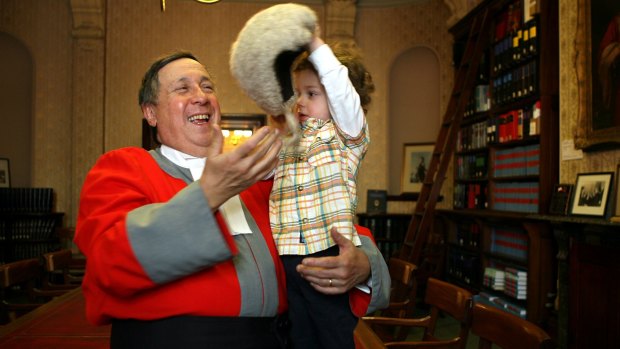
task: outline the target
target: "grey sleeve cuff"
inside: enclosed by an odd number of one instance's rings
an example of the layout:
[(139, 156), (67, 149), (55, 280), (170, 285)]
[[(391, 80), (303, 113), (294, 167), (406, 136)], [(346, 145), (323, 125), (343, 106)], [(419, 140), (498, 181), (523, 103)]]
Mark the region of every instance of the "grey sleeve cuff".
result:
[(389, 303), (391, 286), (391, 282), (388, 267), (382, 255), (376, 246), (368, 236), (360, 236), (362, 243), (361, 249), (362, 249), (369, 259), (371, 267), (371, 276), (369, 281), (369, 285), (371, 288), (371, 300), (367, 312), (368, 314), (387, 307)]
[(178, 193), (169, 201), (165, 203), (152, 204), (143, 206), (128, 213), (126, 221), (126, 226), (128, 238), (136, 257), (151, 280), (156, 283), (165, 283), (185, 276), (231, 258), (232, 253), (218, 225), (198, 182), (194, 182)]

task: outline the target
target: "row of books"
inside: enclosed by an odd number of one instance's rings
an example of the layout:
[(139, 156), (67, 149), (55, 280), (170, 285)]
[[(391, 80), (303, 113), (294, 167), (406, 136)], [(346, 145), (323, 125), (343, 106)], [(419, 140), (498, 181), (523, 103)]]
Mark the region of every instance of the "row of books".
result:
[(447, 273), (451, 276), (463, 282), (463, 283), (476, 286), (480, 281), (479, 271), (481, 266), (479, 257), (475, 255), (464, 253), (461, 251), (454, 249), (449, 249), (446, 262), (447, 266)]
[(464, 111), (463, 118), (466, 119), (471, 117), (479, 113), (485, 112), (491, 109), (491, 105), (490, 88), (488, 82), (477, 84), (466, 106)]
[(504, 269), (505, 275), (505, 282), (504, 293), (514, 298), (521, 300), (527, 299), (527, 272), (525, 271), (507, 267)]
[(456, 234), (455, 238), (457, 243), (461, 246), (466, 246), (475, 248), (479, 246), (481, 242), (481, 229), (480, 225), (474, 222), (461, 221), (456, 227)]
[(504, 311), (511, 313), (524, 319), (528, 318), (527, 317), (527, 309), (520, 305), (515, 302), (510, 301), (503, 297), (498, 296), (487, 292), (480, 292), (479, 294), (474, 296), (474, 302), (478, 302), (492, 306), (496, 307)]
[(522, 261), (527, 260), (528, 254), (528, 235), (522, 228), (497, 226), (498, 227), (492, 227), (491, 232), (491, 239), (490, 252), (496, 254), (505, 256)]
[(358, 215), (358, 223), (361, 225), (370, 229), (377, 242), (377, 246), (386, 260), (395, 252), (400, 248), (407, 232), (411, 219), (411, 215)]
[(487, 119), (487, 143), (505, 143), (529, 138), (540, 134), (540, 127), (541, 109), (540, 101), (536, 101), (530, 108), (525, 108), (513, 110), (501, 114), (494, 118)]
[(536, 16), (528, 21), (520, 28), (515, 31), (510, 35), (505, 35), (502, 39), (497, 39), (492, 49), (493, 58), (492, 56), (493, 63), (492, 70), (494, 75), (498, 75), (508, 70), (522, 62), (538, 55), (538, 21)]
[(488, 208), (487, 193), (487, 186), (483, 183), (474, 183), (466, 184), (460, 183), (455, 185), (453, 198), (454, 198), (454, 208), (481, 209)]
[(460, 155), (456, 157), (456, 163), (457, 179), (482, 179), (487, 177), (487, 153), (478, 153), (480, 154)]
[(533, 145), (519, 146), (513, 148), (501, 149), (496, 150), (493, 154), (493, 164), (492, 169), (494, 178), (518, 176), (538, 175), (540, 170), (540, 144), (531, 144)]
[(11, 241), (24, 240), (36, 241), (47, 240), (53, 237), (56, 229), (59, 225), (59, 219), (55, 216), (38, 216), (34, 217), (9, 219), (0, 219), (0, 242), (11, 240)]
[(492, 80), (491, 101), (494, 106), (499, 106), (514, 102), (522, 98), (537, 94), (538, 88), (538, 81), (537, 60), (531, 60), (512, 68), (494, 77)]
[(14, 244), (10, 252), (5, 249), (0, 249), (0, 264), (2, 264), (24, 259), (37, 258), (41, 257), (44, 254), (50, 252), (59, 250), (61, 246), (59, 241), (50, 241), (52, 242), (30, 243), (22, 243)]
[(503, 270), (498, 269), (490, 267), (486, 267), (484, 271), (483, 280), (483, 285), (494, 290), (499, 291), (503, 291), (505, 283), (504, 272)]
[(465, 151), (479, 149), (483, 148), (487, 146), (487, 121), (482, 121), (467, 126), (460, 129), (457, 135), (457, 151)]
[(53, 188), (0, 188), (0, 212), (51, 212), (53, 208)]
[(399, 251), (402, 245), (402, 241), (388, 240), (382, 240), (378, 239), (380, 240), (376, 240), (377, 247), (386, 261), (388, 261), (391, 256), (392, 256)]
[(539, 182), (501, 182), (499, 183), (495, 183), (492, 193), (492, 208), (501, 211), (507, 211), (531, 213), (537, 213), (539, 210)]
[(523, 300), (527, 299), (527, 273), (528, 272), (509, 267), (502, 268), (490, 267), (486, 267), (484, 272), (483, 285), (496, 291), (501, 291), (506, 295), (514, 299)]

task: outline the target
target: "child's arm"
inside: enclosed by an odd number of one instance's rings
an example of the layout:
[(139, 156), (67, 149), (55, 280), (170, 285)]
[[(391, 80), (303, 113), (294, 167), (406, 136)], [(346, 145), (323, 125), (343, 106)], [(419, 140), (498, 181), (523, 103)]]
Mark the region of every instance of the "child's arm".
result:
[(317, 70), (321, 82), (325, 88), (327, 94), (330, 113), (336, 124), (341, 130), (353, 138), (359, 136), (365, 124), (365, 116), (362, 109), (359, 96), (348, 77), (348, 71), (346, 67), (340, 63), (331, 50), (318, 35), (315, 35), (309, 46), (310, 55), (309, 59)]

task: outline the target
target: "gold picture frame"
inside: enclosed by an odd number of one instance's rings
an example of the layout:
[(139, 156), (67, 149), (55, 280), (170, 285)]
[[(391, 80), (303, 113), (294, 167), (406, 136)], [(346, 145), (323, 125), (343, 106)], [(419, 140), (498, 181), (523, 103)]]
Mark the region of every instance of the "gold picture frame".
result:
[(401, 193), (419, 193), (423, 183), (426, 172), (429, 166), (431, 157), (434, 150), (434, 143), (405, 143), (403, 149), (403, 163), (401, 175)]
[[(576, 148), (590, 151), (594, 150), (620, 148), (620, 124), (609, 121), (602, 117), (603, 103), (601, 81), (594, 67), (598, 65), (598, 54), (602, 36), (600, 26), (607, 26), (614, 16), (620, 14), (620, 5), (617, 1), (579, 0), (576, 8), (578, 12), (577, 16), (575, 46), (577, 52), (574, 63), (578, 85), (578, 121), (574, 139)], [(616, 8), (611, 11), (607, 8)]]

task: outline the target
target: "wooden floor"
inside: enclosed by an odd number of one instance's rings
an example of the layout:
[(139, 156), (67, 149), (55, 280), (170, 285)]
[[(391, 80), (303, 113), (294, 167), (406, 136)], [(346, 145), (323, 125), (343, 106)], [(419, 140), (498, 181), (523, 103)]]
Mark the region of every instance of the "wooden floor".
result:
[(89, 349), (109, 349), (109, 338), (110, 326), (93, 326), (87, 323), (84, 312), (84, 301), (81, 290), (77, 288), (23, 316), (11, 323), (0, 327), (0, 348), (22, 349), (29, 348), (57, 348), (76, 349), (80, 348)]

